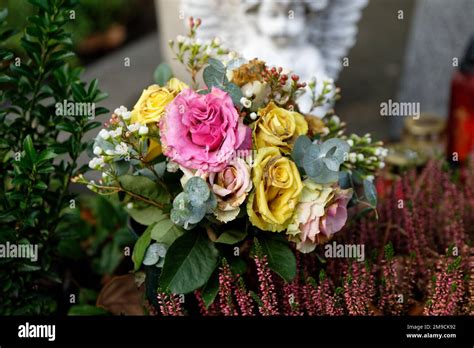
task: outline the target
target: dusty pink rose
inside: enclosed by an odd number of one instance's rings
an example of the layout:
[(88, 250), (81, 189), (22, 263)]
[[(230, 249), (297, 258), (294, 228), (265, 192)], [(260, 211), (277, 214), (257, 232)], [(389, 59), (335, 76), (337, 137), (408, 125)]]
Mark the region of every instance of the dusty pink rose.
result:
[(252, 183), (250, 175), (250, 167), (242, 158), (234, 158), (220, 173), (210, 173), (208, 180), (212, 190), (215, 194), (218, 202), (217, 208), (214, 214), (219, 221), (226, 222), (234, 220), (240, 212), (240, 206), (245, 200), (249, 192), (252, 188)]
[(168, 105), (165, 117), (160, 121), (160, 130), (161, 140), (164, 150), (164, 154), (185, 168), (197, 169), (207, 172), (218, 172), (223, 170), (234, 154), (236, 150), (240, 149), (248, 133), (247, 128), (241, 121), (230, 97), (227, 93), (217, 88), (213, 88), (209, 94), (203, 95), (197, 93), (190, 89), (185, 89)]
[(340, 231), (347, 221), (347, 205), (352, 195), (352, 190), (342, 190), (338, 188), (327, 187), (315, 183), (308, 179), (303, 182), (303, 188), (299, 203), (297, 205), (293, 222), (288, 226), (287, 233), (291, 239), (297, 242), (297, 249), (303, 252), (310, 252), (314, 250), (317, 244), (324, 243), (333, 236), (336, 232)]

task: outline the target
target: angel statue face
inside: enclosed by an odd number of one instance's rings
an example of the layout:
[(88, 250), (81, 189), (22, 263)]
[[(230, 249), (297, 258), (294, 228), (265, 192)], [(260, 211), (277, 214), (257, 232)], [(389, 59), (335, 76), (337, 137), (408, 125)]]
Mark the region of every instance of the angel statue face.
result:
[(269, 38), (279, 46), (287, 46), (295, 39), (299, 41), (301, 40), (305, 33), (306, 16), (305, 15), (305, 7), (303, 3), (277, 2), (269, 0), (263, 0), (258, 8), (256, 19), (257, 30), (261, 33), (260, 34)]
[(257, 2), (257, 14), (256, 23), (258, 32), (262, 35), (270, 38), (279, 46), (286, 46), (292, 43), (306, 41), (307, 33), (306, 27), (309, 13), (313, 11), (322, 11), (327, 5), (327, 0), (298, 0), (294, 1), (284, 0), (262, 0)]

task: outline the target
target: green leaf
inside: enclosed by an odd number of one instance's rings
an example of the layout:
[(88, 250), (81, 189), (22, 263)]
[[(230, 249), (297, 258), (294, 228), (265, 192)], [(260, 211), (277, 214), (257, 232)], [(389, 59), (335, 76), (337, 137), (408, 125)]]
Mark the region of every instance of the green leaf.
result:
[(298, 167), (303, 168), (303, 161), (305, 154), (308, 149), (312, 144), (311, 140), (307, 136), (303, 135), (298, 137), (294, 145), (292, 153), (292, 156), (294, 160)]
[(205, 236), (197, 231), (192, 231), (184, 234), (173, 243), (168, 250), (160, 279), (161, 287), (170, 291), (176, 294), (183, 294), (188, 293), (204, 285), (208, 280), (216, 266), (218, 256), (218, 252), (211, 241)]
[(230, 244), (230, 245), (235, 244), (243, 240), (247, 236), (247, 232), (243, 231), (235, 230), (229, 230), (231, 231), (226, 231), (221, 234), (217, 239), (215, 242), (217, 243)]
[(132, 255), (132, 260), (134, 264), (134, 271), (137, 271), (140, 267), (142, 263), (146, 250), (148, 247), (151, 241), (151, 230), (152, 230), (151, 226), (149, 226), (140, 237), (135, 244), (134, 249)]
[(8, 15), (8, 9), (6, 8), (0, 10), (0, 22), (3, 22), (6, 18)]
[(33, 187), (40, 190), (45, 190), (49, 187), (44, 182), (40, 181), (36, 183)]
[(36, 158), (36, 152), (31, 138), (29, 135), (24, 139), (23, 146), (23, 147), (27, 157), (32, 161), (30, 162), (35, 162)]
[(105, 315), (109, 313), (104, 309), (93, 305), (85, 304), (78, 304), (80, 305), (75, 305), (70, 308), (68, 312), (68, 315), (73, 316), (84, 316), (101, 315)]
[(162, 63), (160, 64), (159, 64), (154, 73), (154, 81), (160, 86), (165, 86), (168, 81), (173, 77), (173, 73), (171, 67), (166, 63)]
[(169, 195), (165, 193), (161, 186), (156, 183), (148, 178), (143, 176), (123, 175), (118, 178), (119, 181), (123, 189), (124, 189), (138, 195), (156, 202), (165, 204), (169, 203)]
[(216, 268), (209, 279), (206, 283), (204, 287), (202, 289), (201, 296), (206, 307), (207, 308), (213, 303), (217, 296), (219, 289), (219, 270), (220, 269)]
[(165, 244), (169, 246), (173, 244), (176, 239), (183, 235), (184, 231), (180, 227), (176, 225), (168, 218), (165, 218), (155, 223), (152, 228), (151, 234), (151, 238), (156, 241)]
[(29, 2), (35, 6), (39, 7), (40, 8), (45, 11), (49, 11), (49, 7), (48, 2), (47, 0), (29, 0)]
[(164, 214), (159, 208), (152, 206), (148, 206), (145, 208), (138, 208), (126, 209), (132, 218), (140, 224), (148, 226), (165, 218)]
[(267, 255), (269, 268), (279, 275), (282, 278), (289, 283), (296, 275), (296, 259), (287, 242), (286, 241), (273, 238), (269, 237), (259, 237), (258, 240), (262, 249), (262, 252)]
[(205, 201), (207, 201), (210, 195), (210, 190), (206, 182), (201, 178), (196, 176), (189, 179), (186, 183), (184, 190), (188, 195), (189, 201), (190, 199), (191, 204), (196, 206), (204, 204)]
[(336, 138), (332, 138), (325, 141), (321, 146), (321, 153), (325, 154), (327, 158), (328, 157), (332, 157), (336, 159), (341, 165), (347, 157), (350, 150), (350, 146), (346, 141)]
[(363, 184), (365, 197), (370, 204), (374, 209), (377, 205), (377, 193), (376, 189), (374, 185), (370, 180), (364, 179)]

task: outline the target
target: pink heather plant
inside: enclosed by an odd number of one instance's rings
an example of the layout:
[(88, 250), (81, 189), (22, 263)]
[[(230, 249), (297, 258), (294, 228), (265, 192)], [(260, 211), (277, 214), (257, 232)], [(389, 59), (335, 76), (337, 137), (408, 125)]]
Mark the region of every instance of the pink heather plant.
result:
[[(254, 264), (245, 275), (233, 275), (229, 266), (221, 267), (219, 298), (206, 310), (199, 293), (195, 293), (202, 315), (281, 315), (474, 315), (474, 249), (472, 245), (474, 238), (474, 172), (471, 162), (462, 174), (460, 182), (451, 180), (450, 172), (442, 169), (442, 162), (432, 161), (419, 173), (411, 172), (395, 183), (379, 203), (379, 220), (369, 216), (356, 220), (335, 236), (337, 243), (365, 244), (366, 262), (362, 263), (347, 259), (328, 258), (322, 263), (324, 246), (316, 248), (315, 253), (298, 255), (298, 275), (292, 282), (286, 283), (268, 268), (268, 258), (263, 255), (255, 256)], [(164, 309), (168, 316), (178, 313), (166, 300)], [(459, 256), (453, 255), (454, 250)]]
[(185, 168), (198, 169), (204, 172), (221, 172), (238, 149), (243, 145), (248, 146), (249, 129), (242, 123), (230, 97), (227, 93), (217, 88), (213, 87), (210, 93), (205, 95), (200, 94), (190, 89), (183, 90), (167, 107), (166, 113), (160, 123), (160, 133), (164, 154)]

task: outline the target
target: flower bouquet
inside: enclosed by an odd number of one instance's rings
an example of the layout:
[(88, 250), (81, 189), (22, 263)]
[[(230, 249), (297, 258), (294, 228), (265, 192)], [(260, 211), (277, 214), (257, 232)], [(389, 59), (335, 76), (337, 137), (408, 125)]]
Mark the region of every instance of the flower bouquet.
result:
[[(158, 295), (163, 313), (167, 312), (164, 297), (197, 292), (208, 307), (216, 298), (219, 280), (225, 283), (225, 276), (229, 273), (245, 278), (249, 271), (251, 258), (259, 265), (264, 264), (285, 282), (290, 282), (297, 273), (296, 253), (309, 253), (341, 231), (348, 220), (348, 207), (359, 213), (369, 213), (376, 208), (376, 192), (373, 182), (376, 171), (383, 167), (386, 151), (380, 142), (373, 142), (368, 134), (362, 137), (345, 134), (344, 125), (331, 109), (340, 95), (332, 80), (301, 82), (299, 77), (282, 67), (272, 67), (257, 59), (248, 61), (224, 48), (218, 39), (203, 43), (195, 36), (201, 20), (190, 19), (189, 34), (169, 43), (178, 61), (185, 65), (193, 81), (190, 86), (175, 78), (167, 65), (160, 65), (155, 73), (156, 84), (146, 88), (131, 111), (122, 106), (116, 109), (95, 140), (90, 168), (102, 171), (102, 179), (97, 183), (81, 176), (74, 179), (97, 193), (115, 195), (126, 206), (137, 232), (141, 233), (134, 247), (132, 257), (137, 275), (145, 275), (148, 298), (153, 304)], [(265, 299), (253, 293), (257, 302)], [(204, 84), (198, 82), (201, 73)]]

